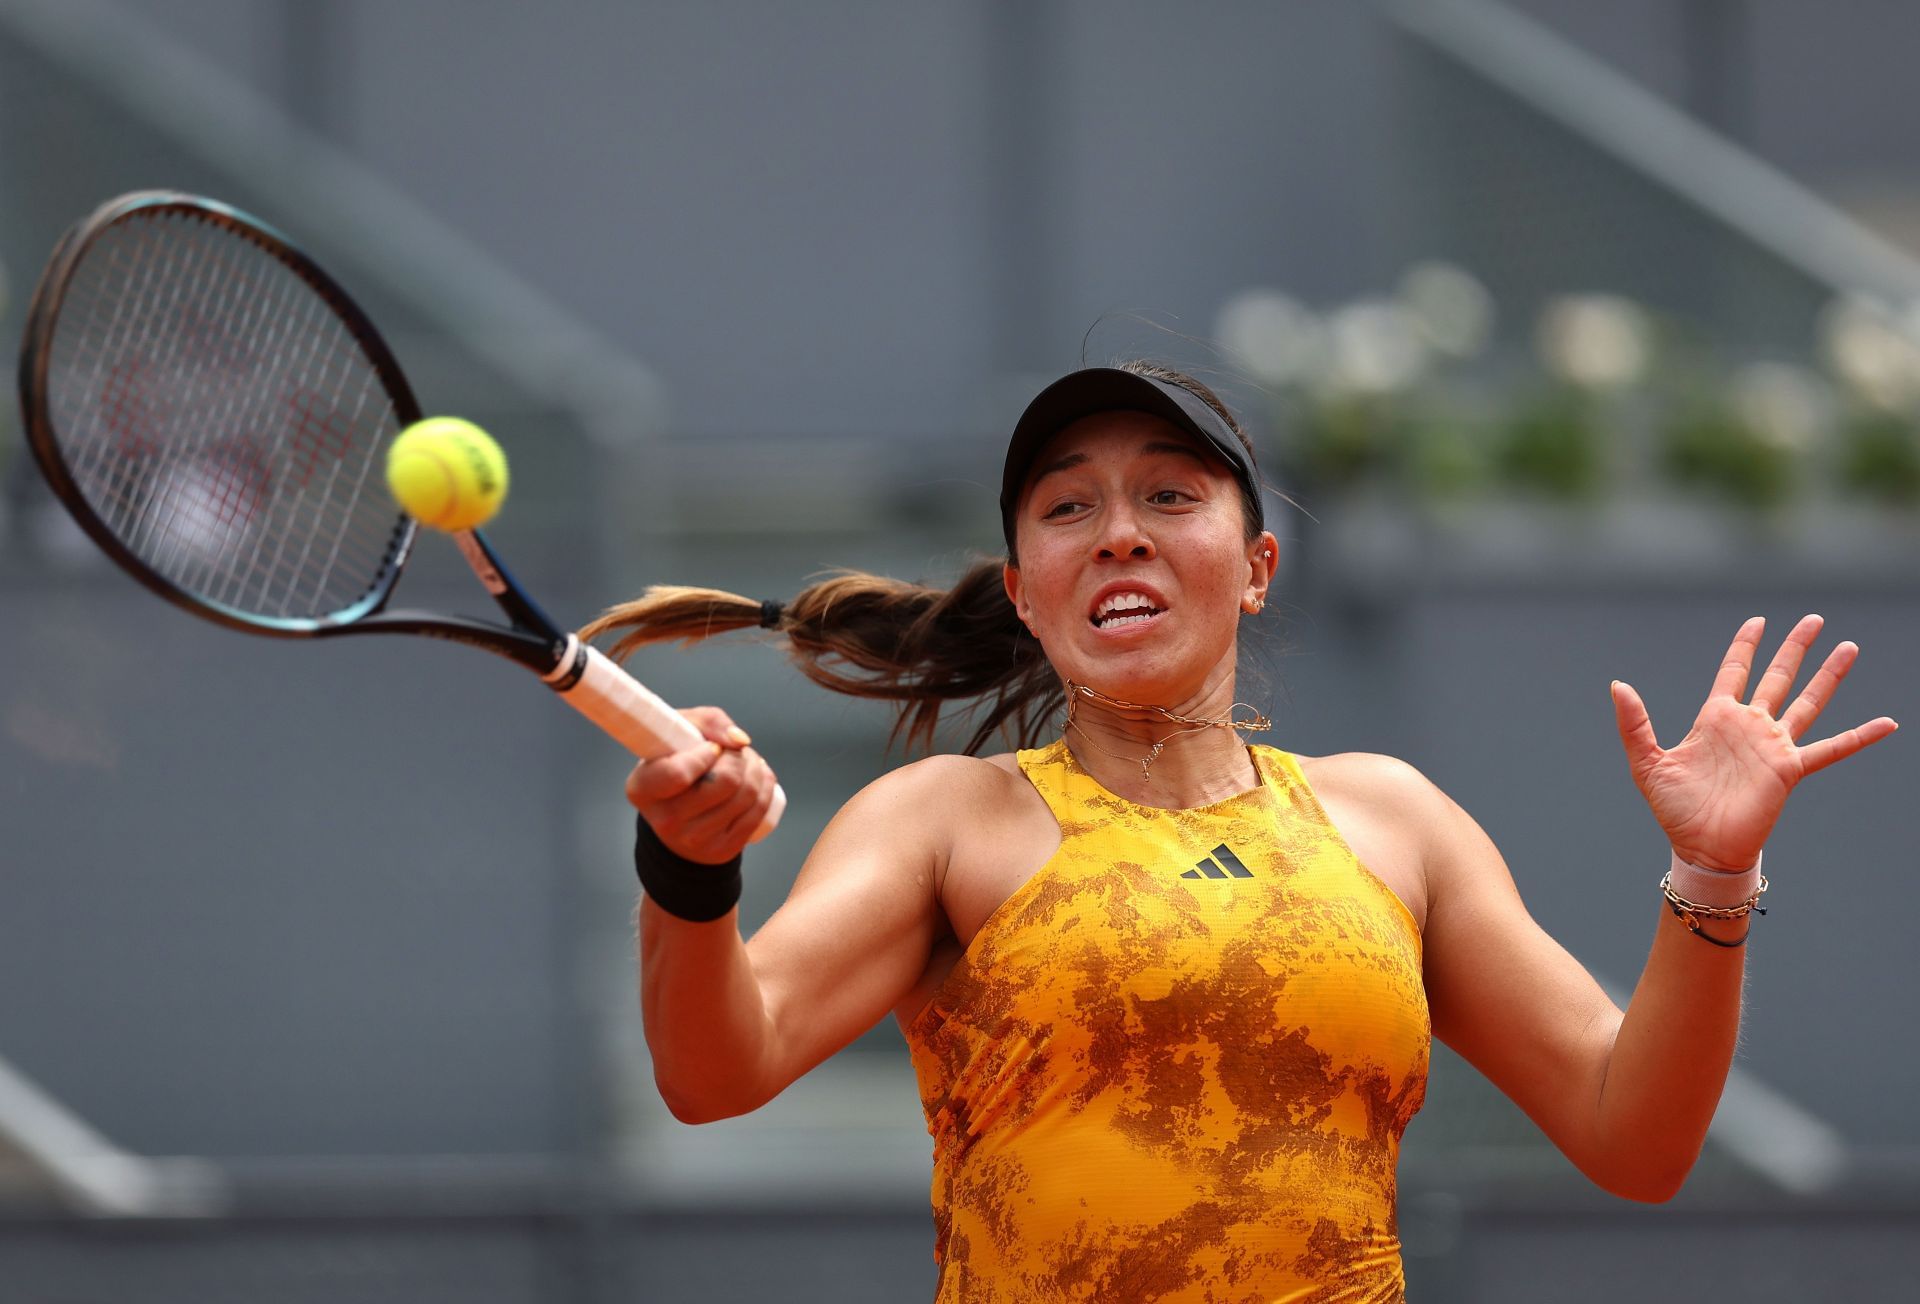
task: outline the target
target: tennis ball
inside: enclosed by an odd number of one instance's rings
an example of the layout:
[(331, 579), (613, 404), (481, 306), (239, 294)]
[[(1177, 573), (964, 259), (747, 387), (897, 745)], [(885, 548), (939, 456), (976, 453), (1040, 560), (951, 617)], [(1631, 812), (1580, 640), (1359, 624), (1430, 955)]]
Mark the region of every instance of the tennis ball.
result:
[(452, 532), (473, 529), (489, 521), (502, 505), (508, 486), (508, 467), (502, 450), (486, 432), (470, 422), (454, 417), (433, 417), (416, 422), (403, 430), (388, 449), (386, 468), (389, 489), (402, 510), (430, 528)]

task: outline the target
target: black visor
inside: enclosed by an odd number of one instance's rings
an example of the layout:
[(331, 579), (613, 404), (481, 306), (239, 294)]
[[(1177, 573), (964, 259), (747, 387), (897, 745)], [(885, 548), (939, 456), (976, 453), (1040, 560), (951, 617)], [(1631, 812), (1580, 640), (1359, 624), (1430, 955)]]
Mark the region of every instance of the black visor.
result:
[(1048, 386), (1028, 406), (1015, 427), (1006, 455), (1000, 504), (1009, 556), (1014, 550), (1015, 513), (1020, 493), (1033, 463), (1046, 444), (1064, 428), (1085, 417), (1109, 411), (1137, 411), (1161, 418), (1211, 448), (1233, 471), (1256, 522), (1264, 520), (1257, 475), (1248, 452), (1234, 432), (1209, 404), (1183, 387), (1121, 369), (1101, 367), (1075, 371)]

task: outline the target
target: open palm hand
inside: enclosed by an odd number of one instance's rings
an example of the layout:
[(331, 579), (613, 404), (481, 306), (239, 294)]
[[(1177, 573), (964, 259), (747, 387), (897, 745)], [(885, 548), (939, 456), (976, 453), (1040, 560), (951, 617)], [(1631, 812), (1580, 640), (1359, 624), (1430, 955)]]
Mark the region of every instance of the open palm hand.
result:
[(1629, 685), (1616, 680), (1612, 689), (1616, 718), (1633, 777), (1679, 856), (1710, 869), (1741, 870), (1755, 863), (1793, 787), (1804, 777), (1837, 762), (1896, 731), (1898, 723), (1884, 716), (1809, 745), (1799, 745), (1857, 659), (1859, 648), (1849, 641), (1837, 645), (1799, 695), (1787, 701), (1806, 654), (1823, 626), (1821, 616), (1805, 616), (1785, 639), (1748, 702), (1743, 700), (1764, 630), (1763, 618), (1747, 620), (1733, 640), (1708, 697), (1687, 735), (1672, 749), (1660, 748), (1642, 698)]

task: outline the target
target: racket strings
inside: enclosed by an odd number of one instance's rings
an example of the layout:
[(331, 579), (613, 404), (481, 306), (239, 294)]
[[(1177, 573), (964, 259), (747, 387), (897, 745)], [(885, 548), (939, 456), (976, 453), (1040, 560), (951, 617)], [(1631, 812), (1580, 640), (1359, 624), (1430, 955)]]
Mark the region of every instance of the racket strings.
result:
[[(190, 338), (189, 328), (154, 332), (153, 286), (182, 283), (207, 271), (182, 260), (197, 247), (188, 241), (157, 239), (158, 222), (120, 225), (88, 251), (92, 264), (77, 272), (62, 321), (64, 341), (76, 345), (76, 358), (89, 356), (94, 366), (67, 372), (81, 382), (60, 428), (73, 444), (68, 459), (87, 487), (107, 492), (109, 502), (97, 502), (110, 529), (167, 578), (199, 593), (207, 589), (205, 577), (188, 574), (195, 559), (216, 560), (232, 552), (232, 527), (255, 506), (262, 459), (248, 456), (244, 444), (209, 452), (207, 440), (175, 427), (179, 408), (200, 412), (203, 437), (232, 422), (197, 382), (205, 378), (181, 367), (178, 354)], [(97, 389), (105, 437), (89, 439), (85, 418), (87, 397)], [(99, 278), (87, 300), (97, 315), (78, 316), (70, 301), (89, 285), (85, 273), (98, 270)]]
[(157, 209), (137, 211), (98, 234), (72, 271), (51, 341), (47, 374), (51, 424), (70, 474), (105, 527), (161, 577), (196, 596), (253, 617), (321, 620), (363, 601), (389, 567), (400, 537), (401, 517), (379, 489), (373, 470), (400, 421), (383, 377), (330, 303), (272, 251), (230, 228), (183, 212)]

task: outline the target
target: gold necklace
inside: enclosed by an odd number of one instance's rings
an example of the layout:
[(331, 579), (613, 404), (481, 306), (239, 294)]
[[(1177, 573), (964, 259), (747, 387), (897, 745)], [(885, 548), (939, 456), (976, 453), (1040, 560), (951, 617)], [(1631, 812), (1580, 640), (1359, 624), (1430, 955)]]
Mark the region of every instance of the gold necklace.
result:
[[(1261, 731), (1271, 728), (1271, 719), (1248, 704), (1236, 702), (1231, 705), (1229, 718), (1215, 719), (1181, 716), (1161, 706), (1131, 703), (1111, 697), (1089, 687), (1067, 680), (1067, 727), (1076, 729), (1087, 743), (1111, 758), (1126, 761), (1136, 759), (1117, 754), (1102, 746), (1076, 718), (1076, 707), (1082, 699), (1118, 709), (1154, 712), (1170, 722), (1190, 726), (1174, 731), (1151, 745), (1146, 755), (1138, 760), (1142, 770), (1143, 781), (1150, 781), (1149, 767), (1173, 738), (1210, 728)], [(1254, 714), (1250, 719), (1240, 720), (1232, 718), (1231, 711), (1242, 707)]]

